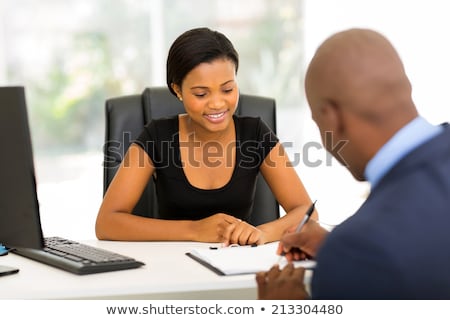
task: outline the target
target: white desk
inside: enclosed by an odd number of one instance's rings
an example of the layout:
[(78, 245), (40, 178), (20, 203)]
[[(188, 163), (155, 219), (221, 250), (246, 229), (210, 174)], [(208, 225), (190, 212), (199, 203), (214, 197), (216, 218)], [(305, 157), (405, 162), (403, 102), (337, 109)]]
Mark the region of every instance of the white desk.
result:
[(17, 274), (0, 277), (0, 299), (173, 299), (257, 299), (255, 275), (220, 276), (184, 254), (192, 248), (197, 247), (207, 247), (211, 244), (191, 242), (123, 242), (101, 241), (91, 240), (81, 242), (109, 250), (132, 257), (145, 263), (142, 268), (87, 275), (77, 275), (10, 253), (6, 256), (0, 258), (0, 265), (9, 265), (21, 269)]

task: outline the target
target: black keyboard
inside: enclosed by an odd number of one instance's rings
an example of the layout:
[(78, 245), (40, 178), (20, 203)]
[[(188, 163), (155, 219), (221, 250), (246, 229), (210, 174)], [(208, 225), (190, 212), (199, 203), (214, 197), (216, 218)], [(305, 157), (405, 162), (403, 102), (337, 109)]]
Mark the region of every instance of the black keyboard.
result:
[(87, 245), (74, 241), (59, 237), (48, 237), (43, 239), (45, 244), (44, 249), (16, 248), (13, 252), (25, 257), (80, 275), (128, 269), (137, 268), (145, 264), (129, 257), (105, 250)]

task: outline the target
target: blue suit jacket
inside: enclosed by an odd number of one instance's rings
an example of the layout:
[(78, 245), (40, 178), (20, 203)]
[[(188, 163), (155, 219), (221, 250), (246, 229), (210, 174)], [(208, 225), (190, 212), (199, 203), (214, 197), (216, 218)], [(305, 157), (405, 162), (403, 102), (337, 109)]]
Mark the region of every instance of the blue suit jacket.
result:
[(450, 299), (450, 127), (447, 125), (441, 134), (412, 151), (395, 165), (380, 181), (357, 212), (332, 231), (320, 249), (316, 258), (318, 263), (311, 285), (312, 298), (317, 299)]

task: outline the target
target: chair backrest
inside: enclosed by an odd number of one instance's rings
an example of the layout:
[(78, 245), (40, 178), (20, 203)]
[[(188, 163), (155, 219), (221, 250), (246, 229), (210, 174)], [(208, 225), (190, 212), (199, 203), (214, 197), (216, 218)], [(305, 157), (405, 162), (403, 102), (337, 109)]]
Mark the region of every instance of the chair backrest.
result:
[[(108, 99), (105, 106), (106, 116), (106, 127), (104, 151), (104, 175), (103, 192), (105, 193), (119, 166), (129, 146), (143, 130), (144, 125), (153, 119), (175, 115), (185, 112), (182, 103), (172, 95), (166, 87), (152, 87), (146, 89), (140, 94), (117, 97)], [(260, 176), (257, 181), (255, 199), (250, 223), (257, 225), (277, 219), (280, 215), (278, 203), (264, 179)], [(240, 115), (261, 117), (272, 130), (276, 133), (276, 104), (274, 99), (250, 95), (240, 94), (239, 102), (236, 114)], [(143, 193), (133, 212), (138, 215), (158, 218), (158, 213), (157, 201), (154, 183), (152, 178)]]

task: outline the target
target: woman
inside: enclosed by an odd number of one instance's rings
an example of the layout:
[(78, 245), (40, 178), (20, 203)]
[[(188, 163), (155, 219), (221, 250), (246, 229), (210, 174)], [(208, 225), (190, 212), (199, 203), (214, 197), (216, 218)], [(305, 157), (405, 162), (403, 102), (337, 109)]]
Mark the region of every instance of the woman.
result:
[[(241, 117), (234, 115), (239, 100), (239, 91), (236, 76), (238, 68), (238, 55), (230, 41), (221, 33), (205, 28), (197, 28), (181, 34), (170, 47), (167, 62), (167, 84), (170, 91), (183, 102), (186, 113), (173, 117), (151, 121), (126, 153), (124, 160), (106, 193), (96, 221), (96, 234), (99, 239), (118, 240), (169, 240), (211, 242), (221, 242), (225, 244), (259, 244), (279, 240), (285, 230), (291, 228), (301, 220), (311, 201), (277, 137), (259, 118)], [(260, 170), (278, 201), (287, 214), (277, 220), (258, 226), (252, 226), (247, 222), (251, 211), (253, 195), (249, 190), (254, 190), (257, 175)], [(151, 177), (155, 179), (160, 219), (146, 218), (131, 214), (147, 183)]]

